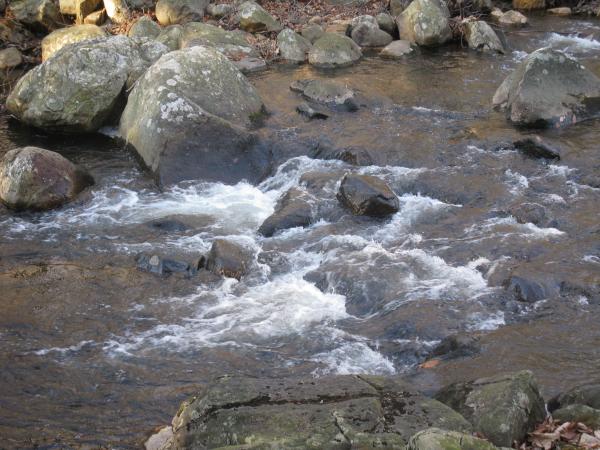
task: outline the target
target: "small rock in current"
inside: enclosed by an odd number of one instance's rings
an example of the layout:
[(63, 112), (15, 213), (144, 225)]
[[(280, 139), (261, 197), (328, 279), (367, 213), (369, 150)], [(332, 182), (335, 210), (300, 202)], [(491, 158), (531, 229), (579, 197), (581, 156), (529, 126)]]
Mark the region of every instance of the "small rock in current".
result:
[(399, 209), (399, 201), (396, 195), (384, 181), (374, 176), (353, 174), (347, 174), (342, 180), (337, 196), (340, 203), (347, 207), (356, 215), (363, 215), (375, 217), (384, 217), (396, 213)]
[(297, 110), (300, 114), (305, 116), (309, 119), (323, 119), (323, 120), (328, 118), (328, 114), (316, 110), (311, 107), (306, 101), (297, 106)]
[(548, 144), (536, 135), (535, 137), (522, 139), (514, 142), (514, 147), (526, 155), (536, 158), (552, 159), (559, 160), (560, 158), (560, 151), (554, 148)]

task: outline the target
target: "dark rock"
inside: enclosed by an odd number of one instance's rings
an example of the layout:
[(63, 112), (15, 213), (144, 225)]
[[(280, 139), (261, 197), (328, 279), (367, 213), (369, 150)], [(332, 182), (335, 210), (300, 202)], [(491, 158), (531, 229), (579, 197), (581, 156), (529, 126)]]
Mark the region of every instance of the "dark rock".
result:
[(600, 429), (600, 410), (598, 409), (592, 408), (586, 405), (576, 404), (571, 404), (556, 410), (552, 414), (553, 419), (562, 422), (569, 422), (582, 423), (593, 429)]
[(309, 79), (303, 80), (296, 80), (289, 86), (292, 91), (301, 93), (308, 100), (335, 108), (340, 108), (349, 111), (356, 111), (358, 108), (355, 97), (354, 91), (339, 83), (327, 80)]
[(373, 376), (331, 376), (319, 378), (265, 379), (223, 377), (181, 406), (173, 421), (173, 435), (166, 449), (197, 449), (244, 445), (251, 440), (253, 448), (317, 448), (321, 449), (354, 448), (402, 448), (413, 434), (432, 425), (449, 430), (470, 431), (470, 425), (457, 413), (439, 402), (427, 398), (399, 379)]
[(396, 195), (384, 181), (376, 177), (367, 175), (347, 174), (343, 179), (337, 196), (339, 201), (345, 206), (349, 208), (354, 214), (371, 216), (376, 217), (382, 217), (396, 213), (399, 209), (399, 201)]
[(305, 116), (309, 119), (321, 119), (323, 120), (329, 118), (328, 114), (313, 109), (308, 103), (304, 102), (297, 106), (297, 110), (300, 114)]
[(316, 158), (328, 160), (332, 160), (333, 159), (342, 161), (355, 166), (366, 166), (373, 165), (375, 161), (369, 150), (364, 148), (333, 148), (329, 146), (319, 146), (316, 150), (314, 156)]
[(554, 148), (545, 142), (540, 137), (536, 136), (535, 137), (522, 139), (514, 142), (514, 147), (526, 155), (531, 157), (548, 159), (553, 160), (560, 160), (560, 151)]
[(321, 191), (327, 186), (333, 186), (339, 179), (340, 175), (336, 173), (324, 172), (313, 171), (309, 171), (304, 173), (300, 178), (299, 183), (304, 186), (310, 191)]
[(72, 200), (84, 189), (93, 184), (93, 178), (87, 173), (57, 153), (36, 147), (24, 147), (8, 151), (0, 161), (0, 201), (8, 207), (17, 210), (45, 210), (54, 208)]
[(479, 338), (476, 337), (470, 334), (462, 333), (451, 335), (443, 339), (432, 351), (431, 356), (451, 358), (455, 358), (469, 356), (479, 353), (480, 349)]
[(558, 395), (550, 400), (548, 403), (548, 409), (552, 412), (557, 409), (565, 407), (569, 405), (578, 404), (585, 405), (595, 409), (600, 409), (600, 383), (599, 382), (578, 386)]
[(373, 16), (367, 15), (356, 17), (352, 22), (350, 36), (360, 47), (383, 47), (392, 42), (393, 38), (390, 34), (380, 28), (376, 19)]
[(514, 441), (521, 442), (535, 426), (543, 421), (546, 415), (544, 401), (539, 392), (538, 385), (530, 371), (522, 371), (510, 374), (479, 379), (474, 381), (455, 383), (441, 390), (435, 397), (461, 414), (472, 423), (474, 430), (480, 433), (494, 444), (498, 446), (511, 447)]
[(204, 268), (218, 275), (239, 279), (247, 273), (252, 264), (254, 256), (251, 251), (240, 245), (224, 239), (216, 239), (213, 243), (204, 263)]
[(180, 221), (172, 219), (166, 219), (157, 219), (147, 223), (148, 226), (152, 228), (160, 231), (166, 233), (177, 233), (185, 231), (188, 229), (188, 226), (184, 223)]
[(264, 236), (269, 237), (278, 231), (296, 227), (305, 227), (309, 225), (313, 222), (313, 214), (309, 196), (301, 190), (296, 188), (292, 188), (281, 198), (277, 205), (273, 214), (267, 218), (259, 228), (258, 232)]
[(526, 202), (510, 208), (509, 213), (521, 224), (531, 223), (540, 226), (546, 222), (547, 218), (546, 208), (539, 204)]
[(546, 286), (545, 285), (534, 280), (514, 275), (508, 280), (508, 290), (515, 293), (517, 300), (527, 303), (533, 303), (548, 298), (550, 294)]
[(162, 276), (168, 276), (174, 273), (182, 273), (188, 276), (194, 275), (197, 269), (190, 267), (190, 263), (164, 258), (157, 255), (151, 255), (141, 254), (136, 257), (137, 269)]

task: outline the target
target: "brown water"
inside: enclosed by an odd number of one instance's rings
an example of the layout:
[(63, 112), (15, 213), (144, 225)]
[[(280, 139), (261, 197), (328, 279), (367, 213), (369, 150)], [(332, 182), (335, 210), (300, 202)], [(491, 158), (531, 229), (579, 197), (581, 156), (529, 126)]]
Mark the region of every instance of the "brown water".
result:
[[(51, 137), (0, 119), (0, 154), (19, 145), (36, 145), (56, 150), (90, 170), (98, 183), (76, 203), (51, 213), (16, 215), (0, 208), (0, 342), (0, 434), (3, 448), (99, 446), (137, 449), (153, 428), (168, 422), (182, 399), (223, 373), (271, 376), (354, 372), (403, 373), (429, 392), (448, 382), (522, 368), (534, 370), (547, 397), (570, 385), (595, 379), (600, 367), (600, 330), (595, 321), (600, 305), (600, 238), (599, 122), (590, 120), (563, 131), (541, 133), (564, 153), (559, 163), (528, 159), (504, 145), (527, 133), (515, 129), (489, 107), (495, 89), (525, 53), (549, 44), (573, 54), (600, 76), (600, 22), (535, 17), (531, 28), (507, 34), (512, 50), (505, 56), (481, 55), (453, 46), (391, 63), (370, 55), (354, 67), (330, 73), (279, 66), (252, 78), (271, 114), (261, 132), (282, 141), (274, 174), (258, 186), (187, 183), (159, 193), (128, 152), (110, 137)], [(209, 248), (213, 239), (226, 236), (252, 248), (257, 258), (250, 274), (239, 283), (210, 276), (159, 278), (135, 269), (135, 254), (148, 252), (190, 261)], [(387, 180), (400, 197), (401, 211), (388, 221), (374, 221), (349, 216), (336, 204), (336, 181), (347, 171), (376, 174)], [(314, 201), (321, 220), (306, 230), (289, 230), (268, 240), (257, 235), (257, 227), (272, 211), (278, 196), (299, 182), (300, 175), (317, 171), (327, 176)], [(327, 121), (306, 122), (294, 110), (301, 99), (287, 88), (293, 79), (328, 76), (359, 90), (362, 105), (357, 113), (334, 113)], [(446, 361), (433, 370), (414, 369), (440, 339), (459, 330), (481, 335), (482, 352), (474, 357)], [(554, 288), (548, 300), (531, 305), (520, 303), (500, 285), (513, 268)], [(507, 211), (525, 201), (545, 205), (549, 219), (541, 226), (517, 223)], [(343, 148), (357, 157), (359, 166), (321, 158)], [(153, 221), (176, 218), (183, 227), (169, 232), (151, 225)]]

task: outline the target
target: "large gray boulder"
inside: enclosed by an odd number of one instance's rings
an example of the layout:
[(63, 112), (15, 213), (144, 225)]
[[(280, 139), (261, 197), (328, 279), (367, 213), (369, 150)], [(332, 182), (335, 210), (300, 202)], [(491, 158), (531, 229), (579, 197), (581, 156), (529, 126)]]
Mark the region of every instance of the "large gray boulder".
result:
[(249, 32), (279, 32), (282, 28), (281, 24), (263, 8), (253, 1), (246, 1), (239, 6), (238, 9), (237, 19), (242, 30)]
[(286, 28), (279, 33), (277, 37), (277, 43), (281, 57), (287, 61), (294, 63), (302, 63), (307, 60), (308, 54), (312, 46), (311, 42), (302, 36), (294, 32), (293, 30)]
[(473, 424), (474, 429), (488, 439), (497, 446), (511, 447), (514, 441), (521, 442), (535, 426), (543, 421), (546, 415), (544, 401), (540, 395), (537, 383), (530, 371), (522, 371), (511, 374), (479, 379), (475, 381), (453, 384), (441, 390), (435, 397), (439, 400), (460, 413)]
[(206, 9), (209, 3), (209, 0), (158, 0), (155, 9), (156, 17), (159, 23), (164, 26), (176, 24), (183, 24), (195, 21), (202, 21)]
[(504, 53), (504, 47), (502, 43), (494, 30), (484, 21), (470, 20), (463, 23), (464, 34), (470, 49), (482, 51), (489, 51), (501, 53)]
[(173, 421), (172, 434), (163, 432), (167, 439), (161, 443), (163, 450), (226, 448), (334, 449), (355, 448), (403, 448), (412, 435), (431, 426), (460, 431), (470, 431), (470, 425), (457, 413), (439, 402), (425, 397), (398, 378), (347, 375), (315, 378), (267, 379), (222, 377), (190, 400), (183, 403)]
[(208, 47), (195, 46), (166, 54), (152, 66), (138, 82), (130, 94), (120, 122), (121, 135), (140, 156), (148, 167), (155, 175), (160, 186), (186, 180), (202, 180), (235, 183), (241, 180), (258, 181), (266, 172), (269, 162), (269, 154), (260, 146), (255, 146), (254, 136), (247, 129), (263, 110), (263, 104), (256, 90), (236, 67), (221, 53)]
[(0, 161), (0, 201), (8, 207), (17, 210), (45, 210), (57, 207), (73, 199), (84, 189), (94, 183), (92, 177), (88, 174), (57, 153), (36, 147), (24, 147), (8, 151)]
[(354, 19), (351, 25), (351, 37), (360, 47), (383, 47), (389, 44), (393, 39), (391, 35), (380, 29), (378, 22), (373, 16), (366, 15), (364, 16), (360, 16)]
[(97, 130), (115, 110), (122, 96), (154, 61), (169, 50), (157, 42), (132, 40), (124, 36), (114, 36), (79, 42), (62, 48), (54, 56), (30, 71), (20, 79), (8, 97), (6, 105), (9, 112), (23, 122), (33, 126), (56, 132), (89, 132)]
[(52, 0), (14, 0), (10, 2), (9, 8), (15, 19), (19, 22), (37, 31), (51, 31), (64, 25), (59, 9)]
[(507, 119), (520, 126), (561, 128), (575, 123), (584, 119), (597, 116), (600, 112), (600, 79), (576, 60), (562, 52), (548, 48), (543, 48), (532, 53), (505, 79), (494, 95), (493, 106), (506, 111)]
[(67, 45), (86, 40), (104, 37), (108, 34), (103, 29), (95, 25), (87, 24), (77, 25), (53, 31), (44, 38), (41, 43), (42, 55), (42, 62), (48, 59), (59, 50)]
[(438, 428), (430, 428), (419, 432), (411, 438), (405, 450), (496, 450), (497, 447), (485, 440), (476, 437), (469, 434), (460, 432), (443, 430)]
[(450, 28), (449, 21), (450, 14), (445, 2), (441, 0), (413, 0), (411, 4), (397, 17), (396, 22), (398, 27), (400, 38), (421, 46), (434, 46), (444, 44), (452, 38), (452, 32)]
[(317, 67), (324, 68), (330, 68), (345, 67), (351, 65), (362, 57), (362, 53), (360, 48), (352, 39), (338, 33), (326, 33), (315, 41), (312, 48), (309, 53), (309, 63)]

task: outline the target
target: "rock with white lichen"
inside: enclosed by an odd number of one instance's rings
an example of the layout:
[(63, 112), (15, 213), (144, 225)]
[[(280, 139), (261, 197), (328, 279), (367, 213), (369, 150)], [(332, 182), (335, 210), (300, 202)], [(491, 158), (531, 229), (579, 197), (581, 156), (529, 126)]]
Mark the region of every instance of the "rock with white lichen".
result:
[(301, 63), (307, 60), (308, 53), (313, 45), (307, 39), (291, 30), (286, 28), (279, 33), (277, 37), (277, 42), (280, 54), (281, 57), (287, 61), (297, 63)]
[(41, 42), (42, 56), (42, 60), (45, 61), (62, 48), (67, 45), (86, 40), (103, 37), (107, 35), (103, 29), (95, 25), (85, 24), (81, 25), (75, 25), (70, 27), (57, 30), (47, 35)]
[(239, 6), (238, 10), (237, 19), (242, 30), (249, 32), (279, 32), (282, 28), (281, 24), (262, 7), (253, 1), (246, 1)]
[(444, 44), (452, 38), (452, 33), (449, 20), (450, 16), (448, 8), (444, 2), (440, 0), (415, 0), (397, 17), (396, 21), (401, 39), (406, 40), (421, 46), (434, 46)]
[(362, 57), (362, 52), (359, 46), (351, 39), (339, 33), (326, 33), (315, 41), (309, 53), (309, 63), (317, 67), (324, 68), (330, 68), (345, 67), (351, 65), (357, 61)]

